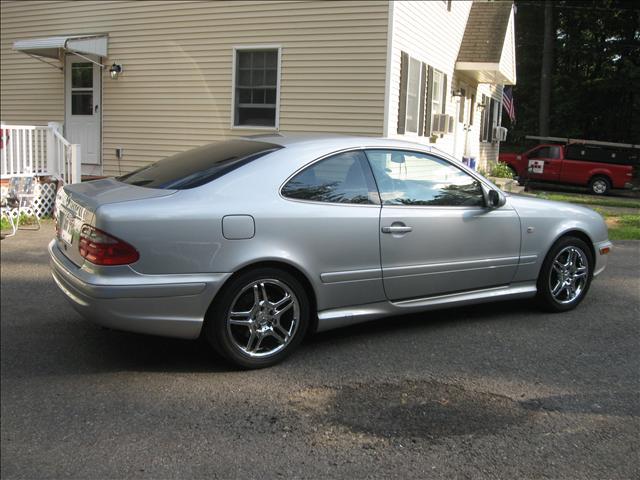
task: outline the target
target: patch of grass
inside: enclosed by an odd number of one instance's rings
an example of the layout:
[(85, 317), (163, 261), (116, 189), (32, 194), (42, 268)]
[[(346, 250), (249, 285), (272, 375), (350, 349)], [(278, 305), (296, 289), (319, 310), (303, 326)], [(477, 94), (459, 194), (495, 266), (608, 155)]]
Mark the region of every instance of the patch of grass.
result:
[[(20, 226), (29, 225), (34, 225), (36, 222), (35, 216), (22, 214), (20, 216)], [(11, 230), (11, 225), (9, 221), (5, 216), (0, 219), (0, 228), (4, 234), (7, 231)], [(45, 217), (41, 218), (41, 222), (51, 219), (50, 215)]]
[(634, 199), (618, 198), (597, 196), (577, 194), (548, 192), (540, 191), (542, 192), (535, 192), (537, 197), (550, 200), (561, 201), (579, 204), (590, 205), (595, 205), (613, 207), (640, 208), (640, 199)]
[(640, 240), (640, 215), (628, 214), (616, 215), (609, 215), (606, 217), (606, 221), (609, 228), (609, 238), (612, 240)]
[(609, 238), (612, 240), (640, 240), (640, 214), (626, 214), (614, 213), (602, 208), (592, 208), (603, 216), (607, 225), (609, 233)]

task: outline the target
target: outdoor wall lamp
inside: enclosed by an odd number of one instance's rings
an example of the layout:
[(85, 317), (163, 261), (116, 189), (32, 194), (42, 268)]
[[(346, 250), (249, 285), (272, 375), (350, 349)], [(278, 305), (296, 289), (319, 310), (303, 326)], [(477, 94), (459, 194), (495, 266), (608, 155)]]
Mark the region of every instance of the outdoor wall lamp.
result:
[(478, 103), (476, 107), (478, 110), (482, 110), (486, 108), (486, 105), (483, 103)]
[(460, 89), (460, 88), (456, 90), (452, 90), (451, 94), (452, 96), (453, 97), (463, 97), (465, 96), (465, 92), (464, 89)]
[(122, 65), (114, 63), (113, 63), (109, 70), (111, 78), (114, 80), (117, 80), (118, 76), (124, 71)]

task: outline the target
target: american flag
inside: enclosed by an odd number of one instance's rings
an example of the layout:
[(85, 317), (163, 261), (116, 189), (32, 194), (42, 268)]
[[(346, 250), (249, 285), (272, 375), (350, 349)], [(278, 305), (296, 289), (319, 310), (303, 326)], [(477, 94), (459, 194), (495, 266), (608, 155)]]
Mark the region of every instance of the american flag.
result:
[(514, 124), (516, 120), (515, 108), (514, 104), (513, 95), (513, 91), (511, 86), (506, 86), (508, 87), (504, 87), (502, 100), (502, 104), (509, 117), (512, 124)]

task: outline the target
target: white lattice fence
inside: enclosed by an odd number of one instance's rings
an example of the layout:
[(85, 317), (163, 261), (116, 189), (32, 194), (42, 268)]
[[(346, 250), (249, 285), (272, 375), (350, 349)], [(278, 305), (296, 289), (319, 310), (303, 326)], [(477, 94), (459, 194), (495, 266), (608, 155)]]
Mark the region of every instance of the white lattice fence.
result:
[[(57, 187), (55, 182), (51, 183), (36, 183), (34, 189), (35, 196), (34, 201), (34, 206), (35, 214), (40, 218), (52, 215), (56, 195), (57, 191)], [(1, 196), (6, 197), (8, 193), (8, 185), (1, 185)], [(16, 210), (8, 211), (5, 213), (10, 214), (15, 218), (18, 214), (17, 208)]]

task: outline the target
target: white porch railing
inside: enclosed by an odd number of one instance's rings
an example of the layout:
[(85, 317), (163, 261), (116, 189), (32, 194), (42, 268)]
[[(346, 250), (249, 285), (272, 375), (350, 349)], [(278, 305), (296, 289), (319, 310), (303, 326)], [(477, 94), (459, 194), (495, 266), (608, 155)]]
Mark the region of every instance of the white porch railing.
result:
[(60, 124), (52, 122), (45, 126), (34, 126), (1, 124), (0, 165), (2, 179), (19, 176), (51, 176), (64, 181), (66, 183), (77, 183), (81, 181), (81, 170), (80, 145), (70, 143), (62, 136)]

